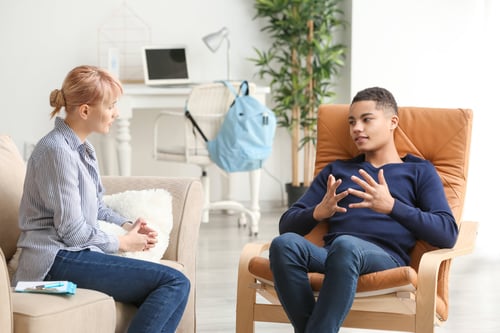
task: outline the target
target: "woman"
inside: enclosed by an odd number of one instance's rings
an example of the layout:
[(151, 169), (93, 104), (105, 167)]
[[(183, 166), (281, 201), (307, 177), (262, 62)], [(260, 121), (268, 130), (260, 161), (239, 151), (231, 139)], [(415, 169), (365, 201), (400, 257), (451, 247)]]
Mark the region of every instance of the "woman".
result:
[[(107, 134), (118, 113), (116, 103), (122, 92), (122, 85), (105, 70), (91, 66), (79, 66), (69, 72), (60, 90), (56, 89), (50, 94), (50, 105), (55, 108), (50, 116), (55, 117), (64, 106), (66, 118), (56, 117), (54, 129), (38, 142), (28, 162), (23, 195), (20, 206), (19, 221), (21, 231), (18, 246), (23, 249), (14, 281), (67, 280), (76, 283), (78, 287), (97, 290), (112, 296), (117, 301), (134, 304), (139, 308), (129, 327), (129, 332), (174, 332), (183, 314), (189, 293), (190, 286), (189, 281), (181, 272), (166, 266), (149, 262), (111, 255), (119, 251), (146, 251), (155, 246), (157, 233), (149, 227), (144, 219), (139, 218), (134, 222), (130, 222), (103, 204), (103, 191), (93, 147), (86, 139), (92, 133)], [(118, 237), (107, 234), (99, 229), (97, 220), (103, 220), (120, 225), (128, 231), (125, 235)]]

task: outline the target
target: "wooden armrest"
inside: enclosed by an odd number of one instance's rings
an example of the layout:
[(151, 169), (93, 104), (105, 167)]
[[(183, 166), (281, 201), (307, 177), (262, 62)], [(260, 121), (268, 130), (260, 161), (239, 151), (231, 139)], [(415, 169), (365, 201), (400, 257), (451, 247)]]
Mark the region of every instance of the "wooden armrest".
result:
[(477, 235), (478, 222), (464, 221), (461, 224), (456, 244), (452, 249), (441, 249), (430, 251), (424, 254), (420, 262), (418, 273), (420, 277), (423, 272), (438, 270), (439, 266), (443, 261), (468, 254), (473, 252)]
[(459, 232), (459, 236), (456, 244), (453, 249), (454, 253), (455, 253), (454, 257), (461, 255), (469, 254), (473, 252), (475, 245), (476, 240), (479, 226), (479, 222), (469, 221), (462, 221)]
[(248, 270), (248, 266), (251, 259), (257, 256), (259, 256), (264, 252), (268, 250), (270, 246), (270, 242), (262, 243), (263, 242), (247, 243), (244, 247), (241, 253), (239, 262), (238, 275), (238, 284), (246, 289), (255, 280)]
[(417, 305), (417, 322), (425, 320), (418, 319), (422, 316), (432, 308), (435, 312), (436, 304), (437, 283), (440, 265), (445, 261), (456, 257), (472, 253), (474, 248), (477, 235), (478, 222), (464, 221), (461, 224), (457, 241), (454, 247), (450, 249), (440, 249), (427, 252), (423, 255), (420, 262), (418, 271)]
[(243, 268), (243, 270), (248, 271), (248, 264), (251, 259), (256, 256), (260, 256), (261, 254), (269, 249), (271, 243), (269, 242), (261, 243), (263, 242), (255, 242), (253, 243), (247, 243), (244, 247), (240, 255), (239, 268), (240, 272)]
[(249, 243), (245, 245), (241, 253), (239, 263), (237, 285), (237, 302), (236, 306), (237, 318), (237, 327), (253, 325), (253, 315), (249, 316), (248, 314), (254, 311), (253, 307), (256, 301), (256, 290), (250, 287), (255, 284), (256, 280), (249, 271), (248, 268), (249, 261), (256, 256), (260, 256), (264, 252), (268, 250), (270, 246), (270, 242), (265, 243)]

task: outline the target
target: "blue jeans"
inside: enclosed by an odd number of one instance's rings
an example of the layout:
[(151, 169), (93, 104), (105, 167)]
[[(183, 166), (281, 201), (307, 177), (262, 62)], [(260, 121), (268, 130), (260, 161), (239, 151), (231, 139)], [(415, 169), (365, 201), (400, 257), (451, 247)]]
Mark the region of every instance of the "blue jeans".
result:
[[(399, 263), (380, 247), (356, 237), (346, 235), (337, 237), (330, 245), (324, 248), (315, 245), (306, 240), (303, 236), (293, 233), (286, 233), (277, 237), (272, 241), (269, 252), (270, 263), (278, 296), (294, 328), (296, 333), (334, 333), (338, 332), (353, 303), (357, 285), (358, 277), (362, 274), (398, 267)], [(314, 297), (307, 274), (309, 272), (325, 273), (325, 278), (317, 302)]]
[(186, 305), (190, 288), (190, 281), (180, 272), (167, 266), (146, 261), (105, 254), (88, 250), (75, 252), (60, 250), (45, 280), (67, 280), (76, 283), (78, 287), (100, 291), (111, 296), (117, 301), (135, 305), (139, 308), (130, 324), (128, 332), (175, 332)]

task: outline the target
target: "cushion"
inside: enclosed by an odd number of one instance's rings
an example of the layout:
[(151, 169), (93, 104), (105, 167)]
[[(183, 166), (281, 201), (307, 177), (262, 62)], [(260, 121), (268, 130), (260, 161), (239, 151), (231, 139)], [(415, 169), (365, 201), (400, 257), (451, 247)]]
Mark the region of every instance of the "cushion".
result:
[[(402, 291), (407, 291), (411, 292), (416, 290), (417, 282), (417, 274), (413, 268), (408, 266), (405, 266), (378, 272), (362, 275), (359, 277), (356, 293), (356, 297), (366, 297), (385, 294)], [(269, 259), (257, 256), (252, 258), (249, 263), (248, 269), (251, 274), (259, 280), (274, 285), (274, 279), (270, 268)], [(324, 274), (312, 272), (308, 274), (312, 289), (316, 292), (320, 290), (324, 279)]]
[(78, 288), (77, 294), (69, 296), (42, 294), (18, 293), (11, 293), (12, 298), (15, 332), (43, 332), (64, 333), (113, 332), (115, 327), (115, 304), (113, 298), (103, 293), (92, 290)]
[[(412, 292), (416, 291), (417, 285), (417, 273), (411, 266), (405, 266), (392, 269), (366, 274), (359, 277), (356, 293), (357, 298), (367, 297), (402, 292)], [(274, 279), (270, 267), (269, 259), (264, 257), (256, 256), (249, 261), (248, 270), (255, 278), (263, 283), (274, 286)], [(448, 308), (447, 301), (439, 293), (436, 298), (436, 313), (442, 320), (446, 320), (448, 315)], [(320, 273), (310, 272), (308, 275), (311, 285), (312, 290), (316, 293), (320, 291), (324, 278), (324, 274)]]
[(17, 240), (20, 233), (18, 226), (18, 213), (23, 189), (24, 179), (26, 171), (26, 165), (15, 144), (9, 136), (0, 134), (0, 223), (2, 231), (0, 234), (0, 245), (8, 262), (16, 251)]
[[(173, 224), (171, 196), (168, 191), (161, 189), (151, 189), (147, 190), (133, 191), (132, 190), (104, 196), (103, 200), (105, 204), (131, 221), (135, 221), (139, 217), (145, 218), (149, 226), (158, 232), (158, 242), (155, 247), (148, 251), (126, 252), (119, 252), (115, 254), (127, 257), (155, 262), (159, 262), (168, 247), (169, 237)], [(99, 221), (99, 225), (103, 231), (118, 236), (125, 234), (126, 232), (123, 228), (115, 224), (103, 221)]]

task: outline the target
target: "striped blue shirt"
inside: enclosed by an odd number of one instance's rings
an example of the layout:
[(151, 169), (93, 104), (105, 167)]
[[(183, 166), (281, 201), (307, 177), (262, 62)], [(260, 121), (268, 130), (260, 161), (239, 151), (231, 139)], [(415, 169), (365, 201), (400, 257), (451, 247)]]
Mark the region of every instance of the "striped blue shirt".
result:
[(13, 281), (14, 285), (18, 281), (43, 280), (50, 269), (57, 253), (61, 249), (76, 251), (87, 249), (108, 253), (118, 252), (119, 242), (116, 236), (109, 235), (99, 229), (97, 220), (104, 220), (121, 225), (127, 220), (109, 208), (102, 202), (103, 190), (93, 146), (87, 141), (82, 143), (78, 137), (62, 118), (55, 119), (55, 128), (38, 142), (28, 162), (23, 194), (19, 212), (19, 224), (21, 231), (17, 246), (23, 249)]

